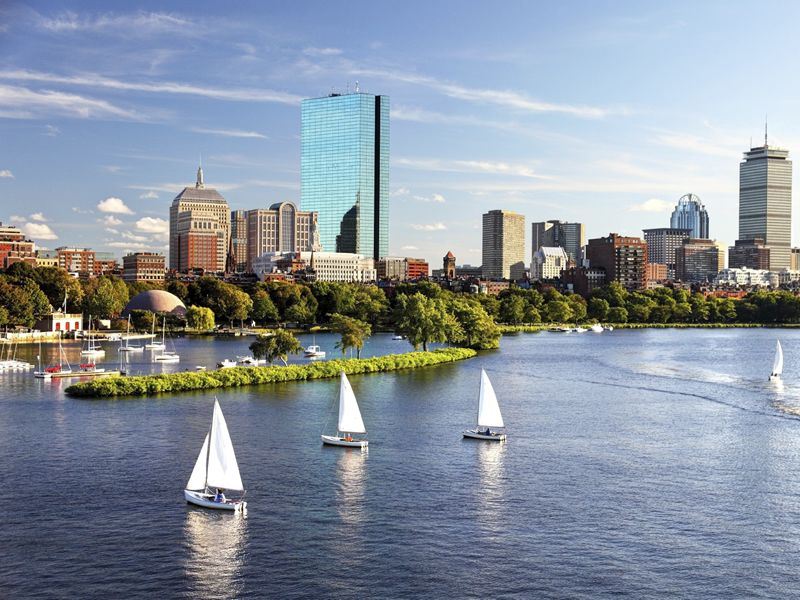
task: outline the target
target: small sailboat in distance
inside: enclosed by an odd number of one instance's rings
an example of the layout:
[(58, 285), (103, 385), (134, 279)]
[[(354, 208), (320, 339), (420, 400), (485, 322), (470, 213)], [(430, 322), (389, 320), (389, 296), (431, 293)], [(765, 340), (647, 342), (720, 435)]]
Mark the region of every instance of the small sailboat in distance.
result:
[(770, 381), (780, 380), (782, 375), (783, 367), (783, 353), (781, 345), (779, 339), (776, 344), (776, 351), (773, 364), (772, 371), (769, 377)]
[(477, 425), (475, 429), (463, 431), (463, 437), (468, 438), (496, 441), (503, 441), (507, 438), (505, 432), (495, 432), (490, 428), (505, 428), (504, 423), (493, 387), (486, 372), (482, 368), (481, 373), (481, 377), (477, 418)]
[[(230, 436), (218, 400), (215, 398), (212, 422), (183, 495), (187, 502), (202, 507), (220, 510), (240, 511), (246, 508), (247, 503), (243, 501), (244, 489)], [(237, 494), (238, 498), (234, 499), (225, 497), (225, 492)]]
[(368, 448), (368, 440), (364, 438), (354, 438), (352, 434), (367, 434), (356, 398), (346, 374), (342, 370), (340, 378), (339, 409), (336, 436), (321, 434), (323, 444), (339, 446)]

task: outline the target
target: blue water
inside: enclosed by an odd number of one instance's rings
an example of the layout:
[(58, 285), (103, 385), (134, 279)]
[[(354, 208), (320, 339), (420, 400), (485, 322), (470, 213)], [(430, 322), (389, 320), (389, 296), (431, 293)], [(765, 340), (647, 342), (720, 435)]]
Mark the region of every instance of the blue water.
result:
[[(210, 422), (213, 396), (204, 392), (161, 398), (91, 401), (63, 397), (64, 382), (41, 382), (26, 374), (0, 374), (0, 500), (5, 508), (0, 524), (0, 597), (325, 597), (760, 598), (797, 597), (800, 539), (800, 330), (641, 330), (591, 334), (530, 334), (504, 338), (501, 349), (455, 365), (351, 378), (370, 435), (369, 452), (322, 447), (318, 437), (333, 408), (339, 382), (331, 380), (219, 391), (250, 502), (245, 518), (187, 507), (181, 495)], [(459, 431), (473, 424), (480, 367), (487, 369), (497, 391), (510, 437), (504, 445), (463, 440)], [(181, 365), (155, 366), (140, 358), (140, 369), (183, 369), (246, 353), (247, 340), (178, 340)], [(779, 387), (766, 382), (778, 334), (786, 354), (785, 384)], [(376, 355), (409, 346), (377, 335), (367, 348)], [(322, 334), (316, 342), (332, 353), (334, 338)]]

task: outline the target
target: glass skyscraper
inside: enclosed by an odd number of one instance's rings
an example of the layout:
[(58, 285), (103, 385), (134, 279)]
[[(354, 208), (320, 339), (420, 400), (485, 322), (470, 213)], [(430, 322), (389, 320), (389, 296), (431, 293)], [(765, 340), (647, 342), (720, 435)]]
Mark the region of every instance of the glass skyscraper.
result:
[(670, 223), (670, 228), (675, 229), (687, 229), (691, 230), (689, 237), (697, 239), (709, 239), (709, 218), (706, 210), (699, 197), (694, 194), (689, 193), (680, 198), (671, 216)]
[(356, 92), (303, 100), (301, 107), (301, 208), (306, 211), (317, 211), (320, 241), (324, 251), (360, 253), (378, 259), (388, 255), (389, 167), (389, 97)]

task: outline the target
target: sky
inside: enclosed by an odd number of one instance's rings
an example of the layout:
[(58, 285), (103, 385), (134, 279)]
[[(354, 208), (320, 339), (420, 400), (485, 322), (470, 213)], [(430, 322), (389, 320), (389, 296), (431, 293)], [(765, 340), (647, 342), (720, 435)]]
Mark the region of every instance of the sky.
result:
[(709, 212), (711, 237), (730, 245), (737, 238), (738, 164), (749, 145), (762, 145), (766, 118), (770, 144), (800, 151), (800, 78), (795, 77), (800, 47), (796, 30), (800, 4), (783, 2), (679, 2), (394, 2), (331, 1), (323, 2), (239, 2), (232, 6), (209, 2), (84, 2), (0, 3), (0, 221), (17, 224), (43, 248), (74, 245), (122, 254), (139, 250), (167, 251), (168, 206), (183, 186), (192, 185), (201, 159), (207, 187), (217, 187), (233, 209), (265, 208), (278, 201), (300, 199), (300, 100), (355, 88), (391, 97), (390, 254), (424, 257), (436, 268), (449, 249), (461, 264), (481, 265), (481, 214), (492, 209), (514, 210), (526, 216), (526, 245), (530, 244), (530, 222), (553, 219), (585, 222), (589, 238), (615, 232), (641, 236), (641, 229), (669, 225), (669, 214), (681, 194), (699, 195)]

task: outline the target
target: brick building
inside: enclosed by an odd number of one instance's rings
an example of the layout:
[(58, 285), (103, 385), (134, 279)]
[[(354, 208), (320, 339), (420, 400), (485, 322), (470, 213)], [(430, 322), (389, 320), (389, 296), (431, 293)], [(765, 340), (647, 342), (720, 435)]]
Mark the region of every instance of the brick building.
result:
[(27, 240), (21, 230), (12, 226), (4, 226), (0, 221), (0, 268), (6, 269), (16, 262), (26, 262), (34, 266), (36, 265), (35, 245), (33, 241)]
[(163, 283), (165, 276), (165, 256), (161, 254), (149, 252), (135, 252), (127, 255), (123, 257), (123, 279), (128, 282), (140, 282)]
[(617, 281), (628, 290), (640, 290), (646, 288), (646, 266), (648, 262), (647, 244), (641, 238), (635, 237), (622, 236), (616, 233), (612, 233), (605, 237), (590, 239), (587, 246), (587, 257), (592, 268), (601, 268), (605, 270), (607, 282)]

